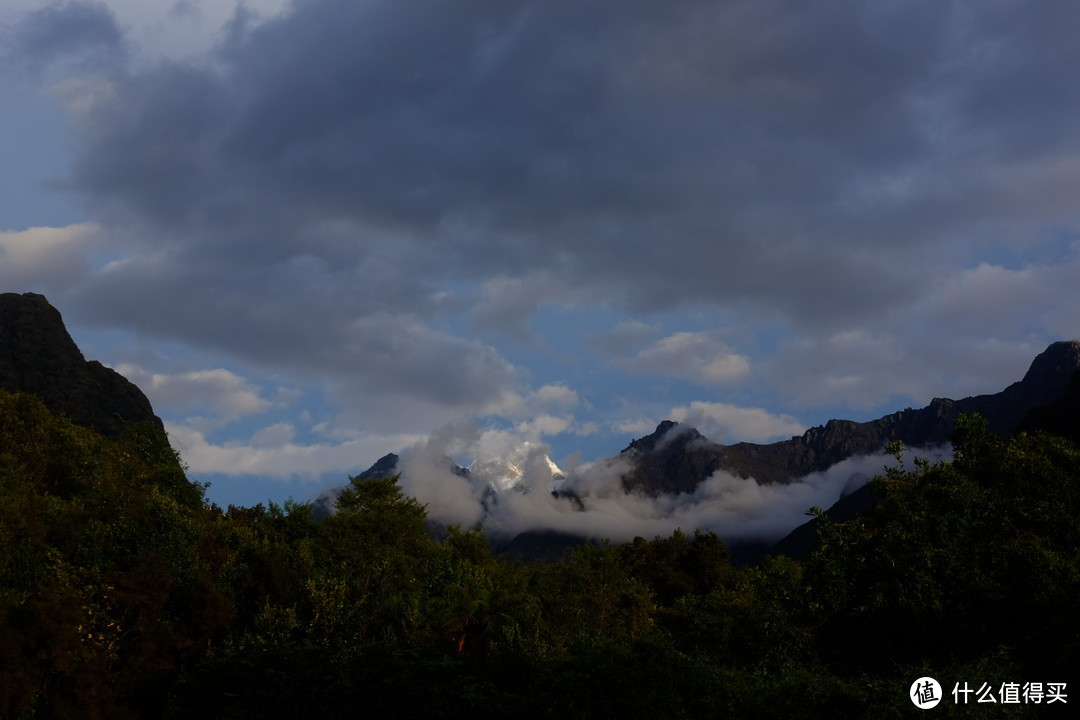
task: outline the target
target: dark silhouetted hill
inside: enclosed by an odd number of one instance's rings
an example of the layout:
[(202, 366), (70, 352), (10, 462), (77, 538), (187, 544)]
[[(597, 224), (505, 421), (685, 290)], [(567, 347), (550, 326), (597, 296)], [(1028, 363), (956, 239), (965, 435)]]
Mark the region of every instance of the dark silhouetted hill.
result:
[[(1045, 432), (1080, 442), (1080, 342), (1055, 342), (1034, 360), (1024, 379), (1011, 385), (1001, 393), (974, 397), (958, 401), (934, 401), (953, 404), (947, 430), (951, 434), (952, 422), (958, 413), (977, 413), (987, 419), (989, 428), (998, 435), (1005, 436), (1018, 432)], [(769, 550), (769, 554), (781, 554), (801, 560), (807, 559), (817, 546), (818, 519), (814, 518), (795, 529)], [(873, 506), (877, 500), (868, 484), (840, 499), (825, 512), (836, 522), (846, 522)], [(931, 442), (916, 442), (897, 438), (912, 446), (935, 444)]]
[(32, 394), (40, 398), (52, 412), (65, 415), (73, 422), (112, 437), (118, 437), (127, 424), (146, 421), (154, 424), (164, 437), (164, 425), (154, 413), (149, 401), (139, 388), (118, 373), (96, 361), (87, 361), (66, 330), (60, 314), (41, 294), (2, 293), (0, 297), (0, 387), (11, 392)]
[[(1080, 341), (1055, 342), (1035, 358), (1023, 379), (994, 394), (975, 396), (956, 400), (936, 398), (924, 408), (903, 410), (866, 423), (835, 419), (791, 439), (769, 444), (741, 443), (726, 446), (710, 441), (694, 429), (669, 421), (663, 421), (651, 435), (633, 441), (622, 453), (633, 460), (633, 469), (622, 479), (627, 490), (654, 496), (669, 493), (692, 492), (698, 484), (719, 469), (766, 484), (787, 483), (813, 472), (821, 472), (847, 458), (877, 452), (890, 442), (899, 441), (910, 447), (927, 447), (948, 444), (957, 415), (976, 413), (984, 417), (993, 433), (1006, 437), (1026, 423), (1033, 428), (1059, 429), (1064, 434), (1077, 433), (1076, 404), (1067, 399), (1075, 376), (1080, 369)], [(1073, 394), (1080, 394), (1080, 388), (1073, 388)]]

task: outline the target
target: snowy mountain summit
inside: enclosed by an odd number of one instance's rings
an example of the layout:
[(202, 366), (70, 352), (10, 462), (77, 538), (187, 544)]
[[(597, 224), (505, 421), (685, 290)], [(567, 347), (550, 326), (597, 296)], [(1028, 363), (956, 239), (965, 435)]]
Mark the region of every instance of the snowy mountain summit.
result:
[(467, 469), (471, 478), (475, 481), (486, 482), (489, 487), (499, 493), (511, 490), (525, 491), (533, 488), (527, 487), (524, 481), (528, 477), (530, 484), (546, 484), (549, 491), (554, 491), (566, 481), (567, 476), (546, 454), (542, 448), (525, 441), (509, 454), (495, 458), (474, 461)]

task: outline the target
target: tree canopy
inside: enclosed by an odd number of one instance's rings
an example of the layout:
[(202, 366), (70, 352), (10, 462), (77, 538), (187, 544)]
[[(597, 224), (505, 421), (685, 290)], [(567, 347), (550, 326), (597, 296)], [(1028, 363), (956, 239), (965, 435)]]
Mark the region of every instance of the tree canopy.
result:
[[(516, 565), (495, 557), (479, 527), (431, 533), (423, 505), (403, 493), (395, 478), (353, 479), (333, 514), (318, 522), (304, 503), (221, 509), (205, 502), (202, 486), (188, 482), (176, 454), (154, 433), (130, 427), (118, 438), (105, 437), (52, 414), (33, 396), (0, 392), (0, 716), (14, 718), (355, 717), (501, 717), (903, 717), (913, 709), (906, 695), (913, 680), (931, 674), (949, 691), (955, 683), (1068, 682), (1078, 666), (1080, 571), (1080, 450), (1068, 440), (1036, 433), (996, 439), (975, 416), (958, 422), (953, 462), (929, 463), (892, 448), (902, 464), (873, 479), (878, 505), (849, 522), (833, 522), (822, 512), (820, 548), (806, 563), (773, 556), (752, 567), (736, 567), (715, 532), (685, 532), (627, 543), (583, 545), (564, 563)], [(999, 708), (1032, 717), (1052, 707), (1023, 703)], [(935, 712), (947, 717), (966, 712), (949, 698)]]

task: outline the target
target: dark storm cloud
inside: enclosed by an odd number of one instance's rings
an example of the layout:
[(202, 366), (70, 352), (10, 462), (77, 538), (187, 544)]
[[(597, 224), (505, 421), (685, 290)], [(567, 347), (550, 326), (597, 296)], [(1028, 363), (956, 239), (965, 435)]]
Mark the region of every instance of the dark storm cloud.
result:
[(14, 65), (31, 74), (40, 73), (56, 62), (76, 62), (83, 66), (100, 67), (113, 66), (124, 58), (126, 42), (111, 10), (101, 2), (67, 2), (52, 4), (27, 14), (12, 26), (0, 29), (0, 60), (9, 68)]
[[(856, 256), (874, 215), (842, 207), (852, 196), (915, 172), (945, 138), (969, 144), (979, 132), (1011, 144), (1014, 129), (1059, 128), (1040, 140), (1045, 150), (1058, 149), (1063, 112), (1030, 112), (1031, 100), (1069, 101), (1075, 92), (1062, 96), (1049, 66), (1076, 59), (1070, 43), (1025, 43), (1003, 19), (994, 24), (963, 13), (964, 4), (837, 3), (827, 9), (784, 3), (477, 2), (460, 3), (301, 3), (287, 16), (234, 36), (221, 50), (221, 69), (166, 66), (121, 83), (122, 102), (103, 110), (76, 177), (84, 188), (164, 223), (251, 223), (264, 215), (301, 224), (314, 217), (344, 217), (407, 231), (424, 242), (453, 241), (462, 249), (498, 250), (468, 258), (473, 269), (504, 269), (512, 262), (555, 264), (578, 257), (616, 269), (678, 268), (689, 252), (717, 262), (708, 278), (689, 271), (683, 294), (755, 294), (724, 266), (748, 264), (755, 274), (783, 271), (790, 256), (810, 262), (806, 275), (859, 278), (868, 267)], [(1025, 7), (1020, 31), (1032, 34), (1031, 9)], [(810, 292), (821, 283), (780, 276)]]
[[(109, 316), (162, 324), (150, 308), (167, 304), (178, 334), (199, 337), (246, 354), (290, 358), (302, 348), (338, 341), (342, 349), (318, 366), (382, 368), (358, 359), (364, 340), (378, 347), (425, 347), (408, 367), (427, 378), (449, 335), (430, 330), (450, 312), (479, 302), (476, 321), (522, 331), (530, 306), (561, 298), (609, 303), (636, 312), (705, 303), (770, 314), (800, 331), (836, 331), (890, 320), (942, 279), (937, 269), (967, 267), (984, 238), (1020, 237), (1048, 224), (1076, 225), (1080, 133), (1074, 129), (1080, 94), (1073, 79), (1080, 48), (1068, 34), (1080, 18), (1080, 7), (1058, 3), (893, 2), (716, 2), (433, 0), (412, 3), (311, 0), (261, 25), (239, 14), (211, 62), (165, 63), (112, 78), (112, 93), (82, 117), (82, 144), (71, 182), (112, 226), (126, 224), (145, 257), (79, 289), (87, 308), (107, 307)], [(460, 372), (493, 377), (484, 394), (490, 399), (507, 388), (512, 372), (479, 343), (456, 340), (465, 355)], [(496, 308), (499, 289), (517, 284), (537, 291)], [(125, 282), (146, 291), (142, 308), (119, 302)], [(224, 309), (237, 315), (216, 329), (199, 323)], [(40, 39), (62, 34), (59, 14), (43, 24)], [(166, 283), (146, 281), (148, 265), (168, 267)], [(184, 292), (200, 310), (185, 322)], [(393, 385), (409, 386), (404, 368)]]
[[(268, 368), (289, 367), (324, 379), (335, 386), (336, 402), (375, 406), (377, 395), (412, 396), (438, 407), (481, 409), (485, 404), (497, 402), (514, 383), (514, 369), (489, 346), (432, 329), (399, 309), (393, 313), (374, 297), (378, 289), (366, 288), (358, 277), (356, 290), (319, 268), (276, 265), (201, 266), (198, 276), (174, 254), (164, 253), (158, 256), (114, 263), (96, 278), (96, 286), (87, 291), (95, 305), (95, 312), (107, 318), (124, 317), (128, 327), (153, 334), (165, 326), (171, 334), (208, 347), (227, 348), (254, 363)], [(83, 316), (86, 311), (75, 307), (72, 315)], [(282, 288), (272, 293), (267, 286)]]

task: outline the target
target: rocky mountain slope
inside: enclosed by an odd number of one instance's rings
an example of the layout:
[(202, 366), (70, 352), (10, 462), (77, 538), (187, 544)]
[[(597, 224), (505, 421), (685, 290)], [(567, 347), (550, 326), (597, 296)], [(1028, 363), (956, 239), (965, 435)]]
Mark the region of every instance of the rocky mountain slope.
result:
[(139, 388), (118, 373), (96, 361), (87, 361), (66, 330), (61, 315), (41, 294), (2, 293), (0, 297), (0, 387), (11, 392), (29, 393), (40, 397), (52, 412), (64, 414), (76, 424), (93, 428), (106, 436), (119, 436), (126, 424), (145, 421), (153, 423), (164, 436), (164, 425), (154, 413), (149, 401)]
[[(956, 416), (966, 413), (978, 413), (988, 421), (991, 431), (1004, 436), (1019, 428), (1026, 417), (1038, 408), (1052, 407), (1066, 397), (1074, 377), (1080, 369), (1080, 341), (1055, 342), (1035, 358), (1023, 379), (994, 394), (976, 396), (956, 400), (937, 398), (922, 409), (906, 409), (869, 422), (832, 420), (791, 439), (770, 444), (741, 443), (725, 446), (708, 440), (693, 429), (666, 420), (650, 435), (632, 442), (621, 454), (633, 460), (633, 468), (622, 480), (627, 491), (656, 495), (691, 491), (718, 468), (763, 483), (786, 483), (813, 472), (823, 471), (849, 457), (876, 452), (892, 441), (901, 441), (910, 447), (926, 447), (948, 443)], [(1068, 423), (1068, 411), (1053, 411), (1059, 423)]]

